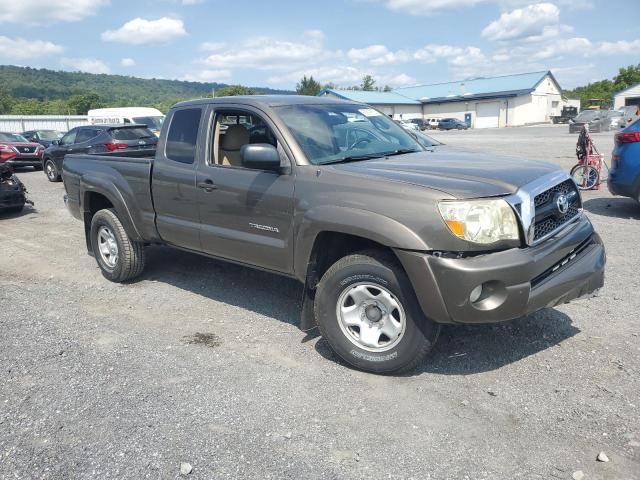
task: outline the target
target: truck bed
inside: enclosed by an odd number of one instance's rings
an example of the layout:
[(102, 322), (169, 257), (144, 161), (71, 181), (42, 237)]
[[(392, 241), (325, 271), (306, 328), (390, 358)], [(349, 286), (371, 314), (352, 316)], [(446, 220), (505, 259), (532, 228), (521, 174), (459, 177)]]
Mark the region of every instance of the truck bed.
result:
[[(113, 206), (117, 206), (119, 210), (129, 212), (129, 218), (125, 219), (139, 235), (139, 239), (152, 240), (159, 239), (155, 224), (155, 213), (153, 207), (150, 178), (154, 159), (148, 155), (144, 156), (103, 154), (97, 155), (75, 154), (66, 156), (63, 163), (63, 176), (68, 208), (76, 218), (82, 219), (82, 212), (91, 208), (91, 202), (105, 201), (97, 195), (106, 198)], [(83, 198), (79, 197), (83, 191)]]

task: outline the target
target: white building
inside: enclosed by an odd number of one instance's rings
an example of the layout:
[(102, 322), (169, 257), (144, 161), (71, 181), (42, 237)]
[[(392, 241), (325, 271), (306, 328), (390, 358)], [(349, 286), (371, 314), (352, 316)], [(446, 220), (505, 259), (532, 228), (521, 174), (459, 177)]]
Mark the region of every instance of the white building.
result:
[(399, 88), (389, 92), (369, 92), (329, 89), (324, 90), (318, 95), (329, 95), (367, 103), (396, 118), (457, 118), (470, 123), (472, 127), (481, 128), (516, 126), (550, 122), (552, 116), (560, 116), (562, 107), (562, 90), (550, 71), (538, 72), (433, 84)]
[(624, 90), (614, 95), (614, 109), (618, 109), (625, 106), (640, 105), (640, 84), (634, 86)]

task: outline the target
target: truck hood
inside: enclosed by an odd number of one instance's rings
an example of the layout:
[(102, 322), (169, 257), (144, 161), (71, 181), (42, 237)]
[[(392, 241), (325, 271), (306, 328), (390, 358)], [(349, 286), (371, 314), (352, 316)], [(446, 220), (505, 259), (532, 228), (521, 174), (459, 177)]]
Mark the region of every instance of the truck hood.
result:
[(332, 165), (338, 170), (364, 176), (382, 177), (392, 180), (436, 189), (447, 193), (456, 198), (472, 198), (498, 196), (513, 194), (521, 187), (544, 175), (561, 170), (557, 166), (545, 162), (495, 155), (489, 155), (469, 151), (446, 148), (431, 152), (421, 152), (372, 160)]

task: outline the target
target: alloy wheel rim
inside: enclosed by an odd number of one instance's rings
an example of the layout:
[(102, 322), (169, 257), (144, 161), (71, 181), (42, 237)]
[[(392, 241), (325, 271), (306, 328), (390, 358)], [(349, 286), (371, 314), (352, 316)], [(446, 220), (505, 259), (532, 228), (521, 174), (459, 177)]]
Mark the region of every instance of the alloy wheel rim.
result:
[(46, 167), (47, 176), (51, 179), (53, 179), (55, 178), (55, 174), (53, 166), (51, 163), (52, 162), (47, 162)]
[(111, 268), (115, 268), (119, 257), (118, 245), (115, 236), (107, 226), (101, 226), (98, 230), (97, 239), (98, 237), (98, 247), (101, 258), (106, 265)]
[(399, 300), (388, 289), (373, 283), (365, 282), (351, 285), (344, 289), (339, 297), (336, 308), (338, 322), (343, 333), (352, 343), (358, 347), (371, 352), (382, 352), (394, 348), (402, 339), (406, 330), (406, 315), (403, 307)]

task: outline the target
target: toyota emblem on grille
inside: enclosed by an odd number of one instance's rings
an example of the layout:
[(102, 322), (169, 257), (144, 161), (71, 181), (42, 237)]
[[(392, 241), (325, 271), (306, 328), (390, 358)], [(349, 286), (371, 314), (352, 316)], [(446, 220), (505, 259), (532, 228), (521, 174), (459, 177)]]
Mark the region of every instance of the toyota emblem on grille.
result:
[(556, 199), (556, 206), (559, 213), (563, 215), (567, 213), (569, 209), (569, 202), (568, 198), (564, 194), (560, 194)]

